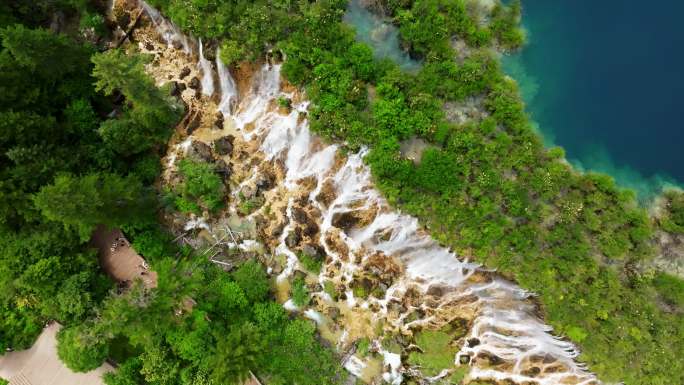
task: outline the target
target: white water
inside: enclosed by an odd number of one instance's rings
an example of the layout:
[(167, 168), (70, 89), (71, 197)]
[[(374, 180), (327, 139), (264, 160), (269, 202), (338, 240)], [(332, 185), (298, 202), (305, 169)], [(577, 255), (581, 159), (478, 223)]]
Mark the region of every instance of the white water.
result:
[(216, 57), (216, 65), (219, 78), (221, 97), (218, 109), (225, 116), (223, 117), (230, 115), (233, 111), (238, 101), (238, 91), (234, 80), (227, 67), (220, 58), (220, 48), (217, 48)]
[(199, 38), (199, 57), (198, 66), (202, 69), (202, 74), (201, 85), (203, 94), (209, 96), (213, 95), (214, 91), (214, 83), (213, 72), (211, 62), (204, 57), (202, 40)]
[[(366, 150), (348, 156), (341, 167), (334, 167), (338, 145), (326, 145), (309, 131), (307, 120), (298, 118), (307, 108), (307, 103), (296, 104), (289, 115), (282, 115), (271, 108), (278, 96), (292, 97), (280, 92), (280, 65), (265, 65), (255, 74), (252, 89), (238, 104), (236, 85), (226, 67), (218, 59), (217, 66), (221, 88), (221, 112), (232, 119), (246, 141), (257, 141), (267, 161), (281, 161), (286, 170), (284, 187), (294, 191), (303, 177), (314, 177), (317, 186), (309, 195), (308, 204), (320, 210), (320, 243), (332, 260), (321, 271), (320, 282), (333, 265), (341, 266), (337, 274), (348, 282), (352, 279), (354, 272), (364, 268), (357, 260), (366, 261), (371, 253), (379, 252), (394, 257), (403, 264), (405, 274), (388, 288), (384, 298), (355, 298), (351, 290), (346, 291), (348, 306), (378, 310), (371, 313), (374, 320), (385, 320), (401, 330), (409, 330), (410, 325), (443, 325), (445, 320), (439, 318), (450, 309), (464, 309), (474, 312), (473, 323), (465, 339), (477, 338), (480, 344), (470, 347), (466, 343), (453, 359), (456, 366), (462, 356), (470, 357), (470, 379), (506, 379), (543, 385), (567, 384), (597, 384), (597, 379), (575, 360), (579, 352), (573, 345), (554, 336), (550, 327), (536, 317), (529, 293), (500, 278), (472, 279), (475, 275), (490, 277), (481, 266), (459, 260), (453, 252), (441, 246), (421, 230), (417, 220), (392, 209), (373, 186), (369, 170), (362, 161)], [(410, 288), (419, 288), (425, 298), (428, 288), (436, 285), (448, 288), (440, 297), (438, 306), (430, 308), (423, 303), (411, 309), (426, 310), (424, 317), (406, 323), (406, 313), (395, 319), (388, 318), (391, 301), (400, 301)], [(274, 253), (287, 255), (287, 265), (277, 279), (285, 279), (294, 272), (299, 263), (295, 253), (286, 246), (285, 240), (294, 222), (292, 215), (294, 200), (290, 198), (286, 210), (287, 223)], [(369, 224), (347, 231), (332, 226), (335, 214), (369, 210), (376, 212)], [(390, 384), (401, 384), (404, 365), (396, 352), (380, 350), (386, 369), (382, 378)], [(560, 366), (559, 370), (544, 371), (546, 364), (536, 364), (543, 369), (540, 374), (530, 376), (523, 373), (532, 358), (547, 357)], [(481, 353), (494, 355), (510, 364), (510, 369), (502, 370), (471, 359)], [(329, 232), (338, 232), (341, 240), (350, 251), (349, 258), (343, 258), (325, 238)], [(315, 200), (326, 180), (334, 186), (334, 199), (327, 207)], [(343, 366), (358, 377), (367, 365), (362, 359), (352, 354)], [(144, 6), (158, 27), (171, 24), (143, 2)], [(206, 221), (194, 218), (186, 226), (190, 228), (207, 228)], [(307, 308), (303, 314), (319, 322), (323, 321), (321, 314)], [(350, 334), (345, 327), (338, 346), (343, 345)], [(299, 310), (289, 299), (284, 305), (287, 310)], [(253, 123), (253, 130), (246, 132), (247, 123)], [(180, 150), (188, 146), (184, 143), (178, 146)], [(312, 294), (324, 297), (322, 292)], [(472, 297), (475, 301), (463, 301)], [(167, 35), (161, 34), (168, 43)]]
[[(322, 214), (320, 242), (334, 261), (342, 264), (341, 273), (351, 279), (353, 272), (361, 267), (353, 262), (345, 262), (326, 242), (325, 235), (332, 227), (332, 218), (338, 213), (377, 208), (379, 213), (368, 226), (347, 232), (340, 231), (342, 239), (351, 251), (364, 259), (374, 250), (399, 258), (405, 265), (406, 277), (388, 289), (383, 300), (353, 298), (351, 291), (347, 292), (349, 304), (359, 303), (363, 307), (372, 302), (381, 309), (374, 317), (386, 317), (388, 302), (393, 298), (400, 299), (409, 285), (418, 286), (425, 290), (431, 285), (438, 284), (451, 289), (443, 298), (445, 303), (471, 296), (477, 297), (476, 305), (470, 305), (478, 311), (467, 338), (478, 338), (481, 344), (473, 347), (464, 346), (454, 359), (457, 365), (462, 354), (474, 357), (481, 352), (497, 356), (513, 365), (512, 371), (500, 372), (494, 367), (487, 369), (472, 364), (471, 377), (485, 379), (510, 379), (517, 382), (535, 381), (542, 385), (553, 385), (566, 381), (579, 384), (595, 383), (596, 379), (574, 360), (579, 353), (573, 345), (551, 334), (552, 330), (534, 315), (534, 305), (527, 299), (531, 294), (508, 282), (496, 277), (480, 283), (469, 282), (468, 278), (481, 267), (471, 263), (460, 261), (454, 253), (439, 245), (420, 230), (416, 219), (393, 210), (373, 187), (369, 170), (363, 163), (364, 151), (348, 156), (345, 164), (337, 171), (332, 170), (338, 146), (325, 145), (310, 133), (306, 119), (298, 123), (299, 111), (306, 111), (307, 103), (297, 105), (289, 115), (284, 116), (275, 111), (269, 111), (269, 103), (278, 96), (280, 65), (265, 65), (256, 76), (254, 90), (240, 105), (233, 117), (238, 129), (242, 131), (246, 140), (258, 140), (268, 160), (281, 159), (286, 167), (286, 187), (294, 189), (302, 178), (313, 177), (317, 180), (317, 188), (309, 194), (310, 204), (317, 207)], [(553, 373), (542, 373), (534, 377), (521, 374), (528, 359), (548, 355), (568, 369)], [(335, 199), (327, 208), (314, 199), (327, 179), (335, 185)], [(398, 356), (387, 352), (385, 359), (392, 369), (383, 376), (389, 383), (401, 383), (401, 377), (397, 362)], [(282, 275), (290, 274), (293, 270), (289, 260), (297, 257), (285, 245), (283, 236), (276, 252), (288, 255), (288, 265)], [(349, 360), (346, 366), (354, 373), (360, 368), (358, 360)], [(254, 131), (244, 132), (245, 124), (254, 122)], [(289, 201), (287, 214), (291, 222), (292, 199)], [(430, 323), (431, 318), (413, 322)], [(320, 277), (326, 273), (325, 265)], [(379, 234), (391, 234), (388, 238)]]
[(191, 39), (182, 33), (179, 27), (170, 21), (163, 17), (159, 11), (152, 7), (143, 0), (141, 0), (140, 4), (155, 25), (157, 30), (169, 47), (173, 47), (173, 42), (178, 42), (183, 46), (183, 50), (187, 55), (192, 53)]

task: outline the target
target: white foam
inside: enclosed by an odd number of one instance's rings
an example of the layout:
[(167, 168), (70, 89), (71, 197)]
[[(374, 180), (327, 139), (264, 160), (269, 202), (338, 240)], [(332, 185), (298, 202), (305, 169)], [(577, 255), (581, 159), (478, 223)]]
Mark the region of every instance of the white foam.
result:
[(214, 91), (214, 84), (213, 71), (212, 67), (211, 62), (204, 57), (203, 46), (202, 40), (199, 38), (199, 58), (198, 65), (202, 72), (201, 86), (203, 94), (209, 96), (213, 95)]

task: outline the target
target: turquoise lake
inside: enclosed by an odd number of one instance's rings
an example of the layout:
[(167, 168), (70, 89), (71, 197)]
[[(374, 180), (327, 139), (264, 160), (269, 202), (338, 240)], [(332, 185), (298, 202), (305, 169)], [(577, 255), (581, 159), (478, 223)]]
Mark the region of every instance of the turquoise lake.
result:
[(684, 11), (684, 1), (669, 0), (652, 3), (630, 0), (621, 1), (569, 0), (523, 0), (523, 24), (528, 32), (528, 45), (518, 54), (504, 58), (504, 69), (519, 82), (528, 110), (548, 145), (559, 145), (563, 147), (569, 160), (578, 167), (606, 172), (615, 177), (620, 184), (636, 189), (642, 199), (667, 184), (684, 185), (684, 29), (681, 22)]

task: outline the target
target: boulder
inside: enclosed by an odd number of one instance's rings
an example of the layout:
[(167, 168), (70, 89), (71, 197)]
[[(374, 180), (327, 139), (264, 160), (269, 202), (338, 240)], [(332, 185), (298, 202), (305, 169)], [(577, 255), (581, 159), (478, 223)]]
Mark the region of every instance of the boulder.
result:
[(312, 258), (317, 259), (321, 259), (325, 256), (325, 252), (320, 246), (313, 244), (305, 244), (302, 248), (302, 252), (306, 255)]
[(181, 71), (179, 75), (179, 79), (183, 79), (188, 76), (191, 72), (190, 68), (188, 67), (184, 67)]
[(293, 274), (293, 280), (305, 280), (307, 273), (303, 271), (299, 270), (295, 270)]
[(354, 226), (358, 220), (351, 212), (346, 212), (344, 213), (338, 213), (334, 214), (332, 221), (333, 226), (346, 230)]
[(199, 78), (195, 76), (190, 81), (188, 86), (192, 89), (197, 90), (199, 90), (201, 86), (201, 83)]
[(178, 96), (180, 95), (182, 91), (181, 90), (178, 82), (174, 81), (172, 83), (171, 81), (170, 91), (170, 95), (173, 96)]
[(541, 369), (538, 367), (535, 366), (528, 369), (522, 371), (521, 374), (522, 374), (528, 377), (535, 377), (541, 373)]
[(310, 221), (304, 226), (303, 230), (303, 234), (307, 236), (312, 237), (316, 235), (320, 230), (319, 226), (313, 221)]
[(301, 233), (301, 229), (297, 228), (296, 229), (290, 232), (287, 236), (285, 240), (286, 245), (290, 248), (294, 248), (295, 247), (301, 242), (302, 238)]
[[(222, 113), (218, 112), (213, 123), (211, 128), (215, 130), (223, 130), (224, 124), (224, 118)], [(231, 143), (232, 145), (232, 140)]]
[(223, 137), (213, 141), (213, 146), (216, 153), (222, 156), (229, 155), (233, 152), (233, 142), (234, 138), (231, 134), (230, 136)]
[(292, 216), (295, 221), (303, 225), (303, 234), (307, 236), (311, 237), (319, 232), (319, 226), (315, 222), (309, 215), (305, 210), (299, 207), (293, 207), (292, 212)]
[(315, 198), (317, 201), (327, 207), (334, 201), (336, 192), (334, 183), (332, 179), (326, 179), (321, 188), (320, 192)]
[(308, 215), (304, 209), (300, 207), (293, 207), (292, 210), (292, 216), (295, 221), (301, 224), (303, 224), (307, 223), (310, 219)]
[(266, 171), (265, 173), (260, 174), (256, 181), (256, 186), (259, 192), (264, 192), (269, 190), (273, 188), (275, 183), (275, 177)]
[(208, 145), (202, 142), (198, 141), (193, 141), (188, 152), (188, 156), (192, 158), (197, 161), (213, 162), (213, 157), (211, 149)]

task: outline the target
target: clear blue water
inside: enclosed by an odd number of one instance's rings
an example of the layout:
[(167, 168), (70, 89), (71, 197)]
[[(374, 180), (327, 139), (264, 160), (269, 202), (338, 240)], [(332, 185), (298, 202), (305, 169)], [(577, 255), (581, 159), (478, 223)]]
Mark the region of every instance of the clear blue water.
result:
[(344, 16), (344, 21), (355, 28), (357, 40), (366, 43), (371, 47), (376, 58), (381, 59), (389, 59), (395, 62), (402, 69), (408, 71), (417, 71), (420, 67), (420, 62), (411, 59), (407, 52), (403, 51), (400, 47), (399, 32), (397, 28), (392, 25), (390, 21), (384, 21), (360, 5), (359, 0), (351, 0)]
[(665, 0), (652, 3), (633, 0), (523, 0), (523, 23), (528, 32), (528, 44), (521, 53), (504, 59), (505, 70), (519, 82), (530, 113), (547, 143), (563, 146), (569, 160), (578, 167), (606, 172), (614, 176), (620, 184), (637, 190), (643, 199), (667, 184), (682, 184), (684, 180), (684, 29), (681, 22), (684, 11), (684, 0)]

